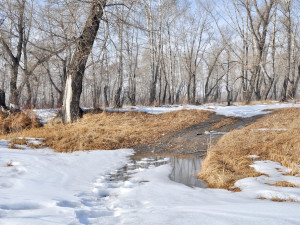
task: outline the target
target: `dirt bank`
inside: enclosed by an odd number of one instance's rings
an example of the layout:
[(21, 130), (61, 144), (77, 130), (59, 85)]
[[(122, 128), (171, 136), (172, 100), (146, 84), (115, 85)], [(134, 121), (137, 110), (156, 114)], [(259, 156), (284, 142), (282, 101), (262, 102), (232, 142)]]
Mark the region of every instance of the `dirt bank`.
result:
[(179, 154), (190, 154), (205, 155), (208, 149), (211, 145), (215, 144), (220, 137), (226, 133), (236, 129), (240, 129), (244, 127), (244, 126), (253, 122), (262, 116), (251, 117), (249, 118), (231, 117), (227, 117), (220, 115), (216, 115), (215, 113), (210, 115), (208, 119), (204, 122), (188, 127), (188, 128), (166, 134), (157, 141), (149, 144), (145, 144), (139, 145), (134, 148), (138, 154), (145, 153), (156, 153)]

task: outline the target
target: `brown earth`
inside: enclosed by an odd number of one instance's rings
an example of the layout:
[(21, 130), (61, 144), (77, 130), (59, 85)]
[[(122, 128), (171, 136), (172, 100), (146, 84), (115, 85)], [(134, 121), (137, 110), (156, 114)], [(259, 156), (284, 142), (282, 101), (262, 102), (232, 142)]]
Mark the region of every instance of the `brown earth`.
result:
[(181, 130), (191, 126), (208, 120), (209, 116), (214, 113), (208, 111), (192, 110), (182, 110), (156, 115), (139, 112), (104, 112), (93, 114), (85, 114), (82, 119), (72, 124), (63, 124), (58, 121), (53, 121), (42, 127), (24, 129), (18, 132), (13, 132), (8, 134), (0, 135), (0, 138), (7, 139), (20, 137), (43, 138), (45, 145), (56, 150), (58, 152), (69, 152), (81, 150), (96, 150), (101, 149), (106, 150), (110, 150), (122, 148), (132, 148), (137, 145), (150, 143), (158, 141), (161, 137), (168, 133)]
[(216, 143), (218, 139), (226, 133), (236, 129), (240, 129), (249, 124), (261, 117), (259, 116), (247, 118), (233, 117), (227, 117), (213, 113), (214, 114), (210, 114), (207, 120), (198, 124), (193, 125), (187, 128), (166, 134), (153, 143), (149, 143), (136, 146), (134, 149), (139, 154), (143, 153), (147, 153), (182, 154), (195, 154), (203, 157), (206, 153), (208, 148)]

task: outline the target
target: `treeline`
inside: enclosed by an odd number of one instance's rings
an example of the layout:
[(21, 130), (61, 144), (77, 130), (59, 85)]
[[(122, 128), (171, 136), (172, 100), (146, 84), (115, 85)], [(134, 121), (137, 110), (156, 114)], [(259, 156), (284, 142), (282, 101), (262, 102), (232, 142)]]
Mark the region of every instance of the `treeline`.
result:
[[(138, 104), (155, 105), (188, 103), (199, 104), (210, 102), (223, 102), (242, 101), (248, 103), (253, 100), (275, 100), (286, 101), (299, 97), (297, 92), (300, 76), (299, 47), (299, 15), (300, 5), (298, 0), (227, 0), (222, 1), (182, 0), (113, 0), (107, 1), (92, 52), (89, 56), (83, 79), (83, 91), (81, 97), (81, 105), (85, 107), (120, 107), (124, 104), (134, 105)], [(60, 0), (0, 0), (0, 40), (1, 44), (0, 59), (0, 89), (6, 93), (6, 103), (16, 108), (20, 106), (29, 108), (46, 107), (58, 107), (62, 105), (67, 76), (75, 49), (90, 11), (91, 2), (87, 0), (82, 1)]]

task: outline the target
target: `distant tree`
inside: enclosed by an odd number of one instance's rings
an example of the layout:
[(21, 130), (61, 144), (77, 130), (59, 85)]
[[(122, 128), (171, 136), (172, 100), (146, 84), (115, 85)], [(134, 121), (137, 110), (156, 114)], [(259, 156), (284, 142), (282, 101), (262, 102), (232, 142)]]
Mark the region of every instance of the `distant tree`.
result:
[[(6, 1), (1, 3), (4, 4), (0, 6), (4, 12), (4, 16), (3, 20), (9, 20), (5, 23), (1, 24), (0, 35), (0, 41), (5, 52), (7, 56), (7, 60), (10, 66), (11, 73), (10, 82), (10, 105), (12, 108), (19, 109), (19, 98), (21, 89), (17, 87), (18, 76), (19, 74), (19, 69), (23, 48), (24, 43), (25, 21), (25, 12), (26, 0), (20, 1)], [(17, 26), (11, 26), (12, 24)]]

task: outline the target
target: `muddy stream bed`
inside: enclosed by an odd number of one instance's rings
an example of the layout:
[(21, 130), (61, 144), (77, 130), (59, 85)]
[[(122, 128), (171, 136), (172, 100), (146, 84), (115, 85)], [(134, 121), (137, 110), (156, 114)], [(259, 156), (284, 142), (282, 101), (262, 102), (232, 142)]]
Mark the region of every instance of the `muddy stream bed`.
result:
[(112, 182), (126, 181), (134, 174), (142, 169), (146, 169), (163, 165), (170, 164), (172, 168), (169, 178), (173, 181), (184, 184), (190, 187), (205, 187), (205, 183), (195, 177), (200, 172), (201, 164), (210, 146), (214, 144), (220, 137), (234, 129), (239, 129), (243, 127), (247, 124), (254, 121), (259, 117), (243, 118), (232, 118), (231, 122), (223, 123), (224, 120), (228, 121), (228, 117), (212, 114), (207, 121), (187, 128), (179, 131), (173, 132), (164, 136), (158, 141), (154, 143), (137, 146), (134, 148), (135, 154), (131, 157), (130, 162), (118, 170), (111, 172), (108, 176), (109, 181)]

